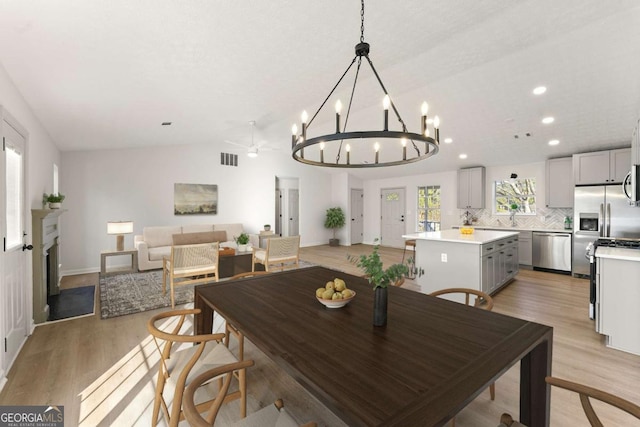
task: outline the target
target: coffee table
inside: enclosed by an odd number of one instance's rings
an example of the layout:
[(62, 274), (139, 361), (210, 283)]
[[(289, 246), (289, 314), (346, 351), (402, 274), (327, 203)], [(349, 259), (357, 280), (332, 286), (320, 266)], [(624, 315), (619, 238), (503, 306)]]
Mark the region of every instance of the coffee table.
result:
[[(252, 271), (252, 251), (245, 251), (241, 252), (236, 250), (235, 254), (231, 255), (221, 255), (218, 262), (219, 278), (226, 278), (238, 274)], [(261, 264), (257, 264), (256, 270), (263, 271), (265, 267)]]

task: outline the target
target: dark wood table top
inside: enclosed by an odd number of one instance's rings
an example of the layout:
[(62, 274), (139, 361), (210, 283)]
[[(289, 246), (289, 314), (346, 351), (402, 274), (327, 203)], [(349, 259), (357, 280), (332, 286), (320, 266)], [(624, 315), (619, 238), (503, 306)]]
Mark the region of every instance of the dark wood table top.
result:
[[(196, 287), (196, 307), (207, 305), (240, 329), (252, 342), (338, 416), (349, 425), (442, 425), (462, 409), (504, 372), (543, 342), (549, 343), (544, 359), (550, 371), (550, 346), (552, 331), (550, 327), (474, 308), (400, 288), (389, 288), (388, 322), (385, 327), (373, 327), (373, 288), (365, 279), (321, 267), (312, 267), (265, 275), (243, 280)], [(315, 299), (315, 290), (336, 277), (342, 278), (357, 295), (347, 306), (337, 309), (326, 308)]]

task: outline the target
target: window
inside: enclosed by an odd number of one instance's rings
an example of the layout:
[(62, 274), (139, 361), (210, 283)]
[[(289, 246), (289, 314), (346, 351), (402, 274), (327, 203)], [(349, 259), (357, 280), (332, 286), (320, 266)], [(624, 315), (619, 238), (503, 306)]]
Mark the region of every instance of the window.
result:
[(536, 211), (535, 178), (526, 178), (524, 179), (511, 179), (500, 181), (495, 181), (494, 192), (494, 209), (496, 214), (503, 214), (507, 215), (511, 213), (512, 205), (517, 206), (515, 210), (516, 214), (534, 215)]
[(423, 187), (418, 187), (417, 229), (419, 232), (424, 231), (440, 231), (441, 223), (441, 197), (440, 186), (425, 186)]

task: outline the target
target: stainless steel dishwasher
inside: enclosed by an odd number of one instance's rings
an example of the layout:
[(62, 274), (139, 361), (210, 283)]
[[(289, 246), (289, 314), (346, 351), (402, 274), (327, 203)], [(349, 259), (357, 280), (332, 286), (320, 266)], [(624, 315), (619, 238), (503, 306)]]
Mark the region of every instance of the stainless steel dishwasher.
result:
[(571, 267), (572, 253), (571, 249), (572, 241), (570, 233), (538, 232), (532, 232), (532, 261), (534, 269), (553, 270), (561, 271), (567, 273), (571, 273)]

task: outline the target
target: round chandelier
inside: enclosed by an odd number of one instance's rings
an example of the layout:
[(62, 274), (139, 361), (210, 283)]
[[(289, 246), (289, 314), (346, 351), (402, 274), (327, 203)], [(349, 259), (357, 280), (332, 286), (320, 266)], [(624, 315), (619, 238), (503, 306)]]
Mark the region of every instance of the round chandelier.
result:
[[(360, 168), (394, 166), (416, 162), (437, 154), (439, 150), (439, 134), (440, 120), (437, 115), (432, 120), (427, 118), (428, 104), (423, 102), (421, 108), (421, 133), (409, 132), (406, 125), (369, 57), (370, 45), (364, 41), (364, 0), (361, 0), (361, 32), (360, 41), (355, 47), (355, 56), (338, 81), (310, 119), (306, 111), (301, 114), (301, 133), (295, 123), (292, 127), (292, 156), (295, 160), (309, 165), (342, 168)], [(381, 130), (347, 131), (347, 127), (363, 57), (365, 58), (383, 92), (383, 125)], [(342, 102), (338, 99), (335, 104), (335, 133), (308, 137), (308, 131), (311, 124), (332, 96), (352, 67), (357, 63), (353, 85), (345, 117), (342, 124)], [(389, 130), (389, 111), (390, 107), (399, 123), (401, 130)], [(357, 148), (359, 155), (352, 163), (351, 153)], [(335, 155), (335, 161), (325, 161), (325, 152), (329, 156)], [(429, 124), (433, 126), (433, 137), (430, 133)]]

